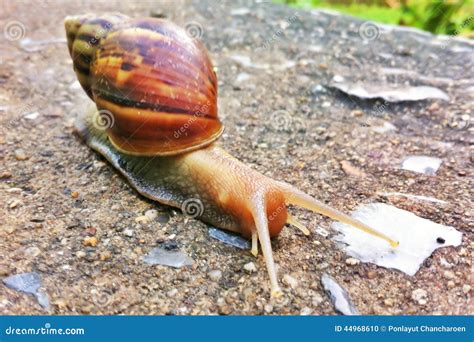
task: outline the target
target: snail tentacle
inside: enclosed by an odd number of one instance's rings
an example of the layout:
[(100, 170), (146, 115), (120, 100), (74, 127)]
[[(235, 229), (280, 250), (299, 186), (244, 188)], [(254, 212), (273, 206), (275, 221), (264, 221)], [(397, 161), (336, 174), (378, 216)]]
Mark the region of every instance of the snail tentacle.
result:
[(399, 243), (386, 235), (351, 217), (317, 200), (301, 191), (286, 183), (282, 182), (277, 182), (284, 194), (287, 204), (297, 205), (310, 210), (321, 214), (330, 218), (346, 224), (348, 224), (369, 234), (385, 240), (393, 247), (397, 247)]
[(305, 226), (295, 218), (295, 217), (288, 213), (287, 216), (287, 223), (294, 226), (301, 231), (304, 235), (309, 236), (310, 234), (310, 232), (306, 226)]
[(263, 194), (257, 194), (252, 201), (251, 209), (260, 243), (265, 261), (270, 280), (271, 288), (271, 297), (281, 297), (282, 292), (278, 284), (276, 267), (275, 266), (271, 244), (268, 223), (268, 219), (266, 215), (267, 209)]
[(258, 234), (256, 231), (252, 233), (252, 241), (251, 254), (255, 256), (256, 258), (258, 255)]

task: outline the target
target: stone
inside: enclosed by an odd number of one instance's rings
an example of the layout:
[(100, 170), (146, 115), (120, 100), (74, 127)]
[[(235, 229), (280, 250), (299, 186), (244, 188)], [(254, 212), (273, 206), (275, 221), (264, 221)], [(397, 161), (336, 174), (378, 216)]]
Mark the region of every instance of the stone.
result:
[(175, 288), (172, 289), (167, 292), (167, 297), (171, 298), (176, 296), (177, 295), (179, 291)]
[(282, 279), (283, 283), (284, 283), (289, 286), (293, 289), (297, 288), (298, 287), (298, 283), (297, 279), (296, 279), (290, 275), (286, 274), (285, 274)]
[(219, 270), (213, 270), (208, 273), (210, 279), (216, 282), (218, 282), (222, 277), (222, 272)]
[(445, 272), (444, 270), (443, 276), (446, 280), (447, 279), (451, 280), (455, 278), (455, 276), (454, 272), (447, 270)]
[(1, 264), (0, 267), (0, 277), (2, 277), (8, 275), (10, 271), (8, 266), (6, 265)]
[(249, 273), (253, 273), (257, 271), (257, 269), (254, 263), (252, 262), (250, 262), (248, 263), (243, 266), (244, 270), (248, 272)]
[(413, 289), (411, 296), (412, 300), (416, 302), (421, 305), (425, 305), (427, 302), (427, 294), (426, 290), (419, 288), (414, 290)]
[(134, 233), (135, 232), (131, 229), (125, 229), (123, 232), (124, 235), (128, 237), (133, 237)]
[(28, 157), (23, 149), (18, 149), (14, 151), (14, 155), (16, 159), (16, 160), (21, 161), (27, 160), (28, 158)]
[(85, 253), (87, 252), (85, 252), (81, 250), (82, 251), (77, 251), (76, 253), (76, 257), (80, 259), (84, 258), (87, 254)]
[(266, 304), (264, 307), (264, 311), (269, 314), (270, 313), (273, 311), (273, 305), (269, 304)]
[(353, 258), (347, 258), (345, 262), (347, 265), (354, 266), (360, 264), (360, 260)]
[(93, 237), (89, 236), (83, 239), (83, 245), (85, 246), (96, 247), (98, 243), (98, 239), (96, 237), (92, 236)]

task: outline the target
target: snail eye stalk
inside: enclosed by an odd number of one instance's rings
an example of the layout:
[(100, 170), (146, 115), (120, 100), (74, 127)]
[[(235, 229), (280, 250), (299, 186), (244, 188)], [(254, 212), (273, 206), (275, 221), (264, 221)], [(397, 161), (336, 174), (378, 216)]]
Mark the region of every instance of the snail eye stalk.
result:
[(278, 182), (281, 189), (284, 192), (287, 203), (297, 205), (323, 215), (340, 222), (350, 225), (376, 237), (380, 238), (386, 241), (394, 248), (398, 246), (399, 242), (394, 240), (386, 235), (351, 217), (315, 199), (290, 185), (283, 182)]

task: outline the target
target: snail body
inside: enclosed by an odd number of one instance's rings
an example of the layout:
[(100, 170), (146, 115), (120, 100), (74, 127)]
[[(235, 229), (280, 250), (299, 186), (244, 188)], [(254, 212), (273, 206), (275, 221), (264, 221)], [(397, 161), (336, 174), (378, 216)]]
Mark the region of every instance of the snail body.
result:
[(120, 14), (107, 14), (102, 16), (86, 15), (66, 18), (65, 23), (69, 49), (79, 82), (96, 106), (77, 119), (75, 129), (90, 147), (105, 157), (129, 182), (141, 194), (155, 201), (182, 209), (184, 213), (220, 228), (238, 233), (252, 240), (252, 254), (257, 255), (259, 241), (265, 259), (273, 295), (281, 294), (273, 258), (270, 238), (278, 235), (287, 223), (294, 225), (308, 236), (310, 231), (287, 212), (288, 204), (298, 205), (356, 227), (385, 240), (395, 246), (396, 242), (362, 223), (324, 204), (286, 183), (273, 180), (255, 171), (226, 152), (215, 142), (222, 133), (223, 127), (217, 116), (217, 78), (210, 59), (203, 45), (187, 35), (184, 30), (167, 21), (156, 19), (132, 19)]

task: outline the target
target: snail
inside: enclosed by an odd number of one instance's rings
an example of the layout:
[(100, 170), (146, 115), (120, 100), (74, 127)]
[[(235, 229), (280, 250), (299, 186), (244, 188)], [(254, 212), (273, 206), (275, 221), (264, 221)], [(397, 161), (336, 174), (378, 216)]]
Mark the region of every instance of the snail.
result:
[(281, 295), (271, 247), (271, 238), (277, 236), (286, 224), (293, 225), (306, 235), (310, 234), (309, 230), (287, 211), (287, 206), (293, 204), (351, 225), (388, 242), (394, 248), (398, 243), (380, 232), (332, 208), (284, 182), (273, 180), (259, 173), (227, 153), (216, 141), (224, 130), (217, 114), (217, 77), (207, 51), (202, 43), (187, 34), (185, 30), (169, 21), (151, 18), (134, 19), (121, 14), (87, 15), (66, 17), (65, 22), (69, 50), (79, 83), (96, 105), (76, 119), (75, 130), (87, 145), (107, 159), (141, 195), (158, 202), (192, 212), (192, 216), (214, 226), (237, 233), (251, 240), (251, 253), (257, 257), (260, 243), (270, 282), (272, 297)]

